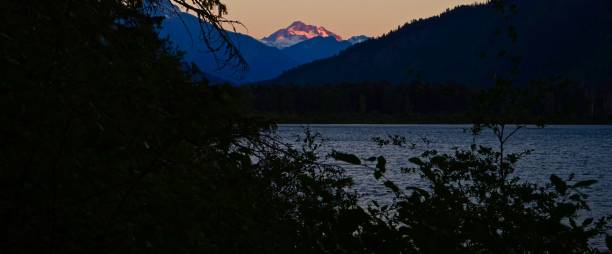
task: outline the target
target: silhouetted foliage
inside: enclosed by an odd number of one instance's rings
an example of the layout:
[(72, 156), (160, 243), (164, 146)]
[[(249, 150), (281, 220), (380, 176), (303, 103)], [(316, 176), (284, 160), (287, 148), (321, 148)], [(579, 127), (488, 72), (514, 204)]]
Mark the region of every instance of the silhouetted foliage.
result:
[(257, 253), (320, 252), (337, 248), (334, 236), (343, 232), (333, 227), (345, 211), (355, 209), (354, 198), (343, 189), (350, 184), (338, 168), (320, 165), (307, 146), (303, 150), (289, 149), (261, 133), (273, 129), (271, 124), (244, 116), (237, 89), (192, 81), (198, 72), (188, 67), (165, 41), (159, 39), (154, 28), (160, 19), (143, 14), (141, 1), (66, 1), (8, 1), (2, 9), (1, 51), (2, 71), (0, 86), (0, 216), (2, 226), (0, 248), (2, 253), (136, 253), (253, 252)]
[[(544, 184), (529, 183), (517, 177), (515, 173), (517, 161), (530, 154), (529, 150), (518, 153), (506, 153), (505, 148), (507, 141), (526, 125), (519, 124), (508, 125), (504, 121), (515, 121), (526, 104), (516, 104), (522, 96), (514, 90), (501, 85), (481, 97), (486, 98), (482, 102), (487, 110), (485, 115), (493, 116), (475, 124), (472, 130), (476, 134), (486, 130), (492, 131), (500, 145), (495, 149), (474, 143), (467, 149), (456, 148), (451, 154), (442, 154), (435, 150), (426, 150), (419, 156), (407, 159), (411, 166), (396, 169), (407, 175), (419, 175), (420, 183), (401, 186), (385, 176), (389, 170), (384, 155), (361, 160), (356, 155), (333, 151), (332, 158), (360, 166), (373, 172), (373, 176), (395, 196), (390, 205), (380, 205), (374, 200), (369, 203), (368, 214), (380, 220), (391, 232), (386, 244), (396, 252), (407, 253), (599, 253), (598, 249), (592, 248), (588, 243), (593, 238), (603, 236), (609, 241), (608, 234), (612, 228), (608, 224), (612, 216), (597, 218), (583, 218), (584, 212), (590, 209), (587, 200), (588, 196), (582, 190), (596, 184), (596, 180), (577, 180), (573, 174), (565, 180), (555, 174), (550, 176), (550, 183)], [(388, 139), (379, 138), (374, 140), (381, 146), (393, 144), (399, 146), (406, 146), (406, 138), (391, 135)]]
[(389, 208), (373, 202), (369, 209), (377, 214), (384, 214), (389, 227), (396, 229), (396, 239), (403, 239), (397, 244), (404, 252), (435, 253), (572, 253), (598, 252), (589, 247), (589, 239), (605, 233), (609, 228), (606, 222), (611, 218), (587, 218), (577, 221), (579, 212), (589, 209), (586, 200), (586, 196), (581, 190), (595, 183), (595, 181), (576, 181), (573, 175), (564, 180), (555, 175), (551, 175), (551, 183), (543, 185), (525, 182), (513, 175), (515, 162), (528, 153), (512, 154), (502, 154), (500, 151), (474, 144), (467, 150), (458, 149), (453, 154), (440, 154), (434, 150), (426, 151), (420, 156), (408, 159), (415, 166), (402, 170), (407, 174), (418, 174), (426, 184), (426, 188), (415, 186), (398, 186), (384, 176), (386, 170), (379, 162), (385, 158), (379, 157), (377, 166), (366, 166), (372, 169), (375, 177), (381, 181), (397, 198)]

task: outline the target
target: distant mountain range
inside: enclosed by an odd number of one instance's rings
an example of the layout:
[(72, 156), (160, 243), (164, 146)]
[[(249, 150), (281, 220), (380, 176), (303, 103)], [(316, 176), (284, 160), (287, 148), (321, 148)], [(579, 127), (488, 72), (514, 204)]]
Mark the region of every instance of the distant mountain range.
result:
[[(201, 38), (200, 25), (199, 20), (195, 17), (186, 13), (179, 12), (176, 14), (167, 16), (164, 20), (161, 27), (160, 35), (169, 38), (172, 43), (180, 50), (185, 52), (184, 60), (187, 62), (193, 62), (204, 72), (212, 77), (208, 79), (219, 81), (223, 80), (231, 83), (238, 84), (248, 82), (252, 82), (274, 78), (284, 71), (295, 66), (299, 63), (289, 57), (276, 48), (267, 46), (252, 37), (238, 33), (229, 32), (229, 36), (233, 43), (237, 46), (249, 65), (249, 69), (246, 73), (242, 73), (233, 66), (223, 66), (208, 49)], [(223, 60), (224, 56), (217, 51), (217, 57)]]
[[(373, 81), (408, 82), (418, 80), (434, 83), (455, 83), (473, 86), (484, 86), (492, 84), (494, 77), (507, 77), (524, 84), (537, 79), (568, 78), (589, 86), (602, 85), (612, 85), (612, 0), (507, 0), (509, 8), (503, 12), (490, 3), (458, 7), (434, 17), (411, 22), (390, 33), (345, 49), (335, 56), (303, 65), (290, 70), (271, 82), (278, 83), (309, 84)], [(513, 44), (511, 37), (517, 38)]]
[(286, 28), (277, 31), (261, 40), (264, 44), (281, 49), (281, 51), (299, 64), (309, 63), (313, 61), (330, 57), (355, 44), (360, 43), (369, 39), (369, 37), (363, 35), (350, 37), (348, 40), (343, 40), (340, 36), (332, 32), (321, 26), (309, 25), (299, 21), (296, 21)]
[[(328, 30), (324, 27), (306, 24), (300, 21), (296, 21), (287, 27), (279, 30), (268, 36), (261, 39), (264, 44), (281, 49), (290, 47), (311, 39), (320, 38), (332, 38), (338, 42), (347, 42), (352, 45), (371, 39), (364, 35), (354, 36), (344, 41), (342, 37)], [(327, 40), (328, 44), (332, 40)]]
[(282, 52), (300, 64), (308, 63), (316, 60), (321, 59), (332, 56), (349, 47), (352, 45), (349, 41), (339, 41), (332, 37), (314, 37), (314, 38), (306, 40), (289, 47), (281, 49), (281, 53)]
[[(199, 20), (191, 14), (182, 12), (170, 5), (165, 8), (170, 10), (158, 15), (166, 16), (160, 30), (161, 37), (168, 37), (173, 44), (180, 50), (185, 52), (184, 61), (193, 63), (201, 69), (209, 80), (218, 83), (227, 82), (235, 84), (240, 84), (272, 79), (278, 76), (283, 72), (299, 65), (334, 55), (354, 44), (369, 39), (364, 36), (356, 36), (344, 42), (339, 36), (322, 27), (310, 25), (297, 21), (287, 28), (278, 31), (260, 41), (250, 36), (238, 33), (228, 32), (231, 40), (239, 49), (250, 68), (244, 73), (231, 66), (224, 66), (215, 58), (215, 54), (211, 53), (202, 40)], [(222, 60), (224, 56), (218, 52), (216, 56)]]
[(296, 21), (286, 28), (278, 30), (269, 36), (263, 38), (261, 41), (270, 46), (280, 48), (284, 48), (289, 47), (304, 41), (318, 37), (324, 37), (322, 38), (330, 37), (335, 38), (336, 41), (342, 41), (341, 37), (321, 26), (308, 25), (300, 21)]

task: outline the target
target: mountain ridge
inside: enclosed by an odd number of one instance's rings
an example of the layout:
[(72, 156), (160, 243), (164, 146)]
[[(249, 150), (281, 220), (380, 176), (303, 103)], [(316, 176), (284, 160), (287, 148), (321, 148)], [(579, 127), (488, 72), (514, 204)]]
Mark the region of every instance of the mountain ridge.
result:
[[(603, 0), (582, 1), (572, 0), (555, 0), (522, 1), (516, 0), (511, 2), (517, 5), (517, 14), (509, 18), (490, 3), (458, 7), (437, 16), (414, 21), (378, 38), (355, 45), (330, 58), (316, 61), (289, 70), (271, 82), (278, 83), (311, 84), (375, 81), (387, 81), (395, 83), (418, 81), (433, 83), (455, 83), (473, 86), (487, 86), (492, 84), (496, 76), (511, 77), (521, 83), (540, 79), (563, 78), (574, 80), (588, 85), (612, 83), (612, 78), (605, 76), (612, 67), (609, 60), (612, 56), (612, 32), (609, 28), (612, 24), (612, 2)], [(518, 37), (516, 44), (511, 42), (507, 35), (510, 25), (506, 22), (511, 22)], [(517, 74), (512, 74), (510, 60), (520, 62)]]
[[(275, 77), (284, 71), (297, 66), (298, 63), (291, 58), (282, 53), (279, 49), (267, 46), (256, 39), (244, 34), (227, 31), (227, 33), (233, 43), (240, 51), (250, 68), (245, 71), (238, 70), (232, 66), (224, 66), (218, 62), (216, 58), (223, 58), (223, 52), (211, 52), (202, 40), (200, 32), (200, 24), (198, 19), (189, 13), (174, 11), (164, 15), (165, 17), (163, 21), (159, 32), (161, 37), (166, 37), (181, 51), (185, 53), (183, 59), (187, 62), (192, 62), (202, 70), (209, 79), (218, 80), (223, 80), (235, 84), (239, 84), (270, 79)], [(211, 28), (212, 33), (211, 36), (218, 36)]]
[(321, 26), (310, 25), (300, 21), (295, 21), (287, 27), (276, 31), (270, 35), (265, 37), (260, 40), (269, 46), (275, 47), (280, 49), (292, 46), (298, 43), (317, 37), (332, 37), (339, 41), (343, 41), (342, 37), (326, 29), (325, 27)]
[[(188, 13), (182, 12), (172, 6), (164, 6), (168, 11), (156, 14), (165, 17), (159, 32), (162, 37), (167, 37), (177, 48), (185, 53), (184, 61), (195, 64), (211, 82), (221, 83), (228, 82), (236, 85), (273, 79), (288, 70), (302, 64), (332, 56), (363, 39), (363, 37), (355, 37), (353, 42), (337, 39), (342, 38), (328, 31), (325, 37), (317, 36), (299, 42), (294, 45), (280, 49), (275, 47), (271, 47), (248, 35), (227, 31), (230, 39), (240, 51), (249, 66), (249, 70), (242, 72), (229, 66), (223, 67), (216, 61), (216, 57), (224, 58), (223, 52), (211, 53), (202, 40), (200, 33), (200, 24), (197, 18)], [(294, 22), (294, 24), (310, 26), (303, 23)]]
[(301, 42), (286, 48), (281, 49), (281, 52), (290, 57), (300, 64), (308, 63), (313, 61), (330, 57), (353, 45), (352, 43), (346, 40), (338, 41), (332, 37), (314, 37), (314, 38), (307, 40)]

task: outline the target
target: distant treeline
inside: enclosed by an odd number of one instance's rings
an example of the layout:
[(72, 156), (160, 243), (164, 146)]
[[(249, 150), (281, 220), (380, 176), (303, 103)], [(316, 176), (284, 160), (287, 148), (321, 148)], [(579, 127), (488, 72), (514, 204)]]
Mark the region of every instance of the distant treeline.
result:
[[(250, 106), (258, 114), (276, 119), (282, 122), (373, 123), (471, 123), (474, 119), (482, 90), (453, 84), (432, 84), (414, 83), (397, 85), (384, 82), (365, 82), (359, 83), (328, 84), (304, 86), (298, 85), (256, 85), (241, 87), (249, 97)], [(523, 117), (537, 118), (548, 123), (612, 123), (612, 88), (586, 88), (570, 82), (558, 82), (552, 85), (548, 82), (533, 82), (530, 86), (516, 89), (534, 98), (532, 103), (523, 106), (528, 108), (528, 114)]]

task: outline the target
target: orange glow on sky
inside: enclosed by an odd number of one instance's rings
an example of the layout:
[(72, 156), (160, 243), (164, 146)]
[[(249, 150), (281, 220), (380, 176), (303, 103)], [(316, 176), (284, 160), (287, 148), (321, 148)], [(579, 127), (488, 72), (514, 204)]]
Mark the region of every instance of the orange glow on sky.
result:
[(248, 34), (256, 38), (261, 38), (270, 34), (281, 28), (284, 28), (294, 21), (299, 20), (309, 24), (323, 26), (345, 38), (356, 35), (378, 36), (414, 19), (428, 17), (439, 14), (447, 9), (455, 6), (477, 2), (476, 0), (224, 0), (229, 12), (229, 18), (239, 20), (246, 26), (248, 30), (238, 28), (239, 32)]

